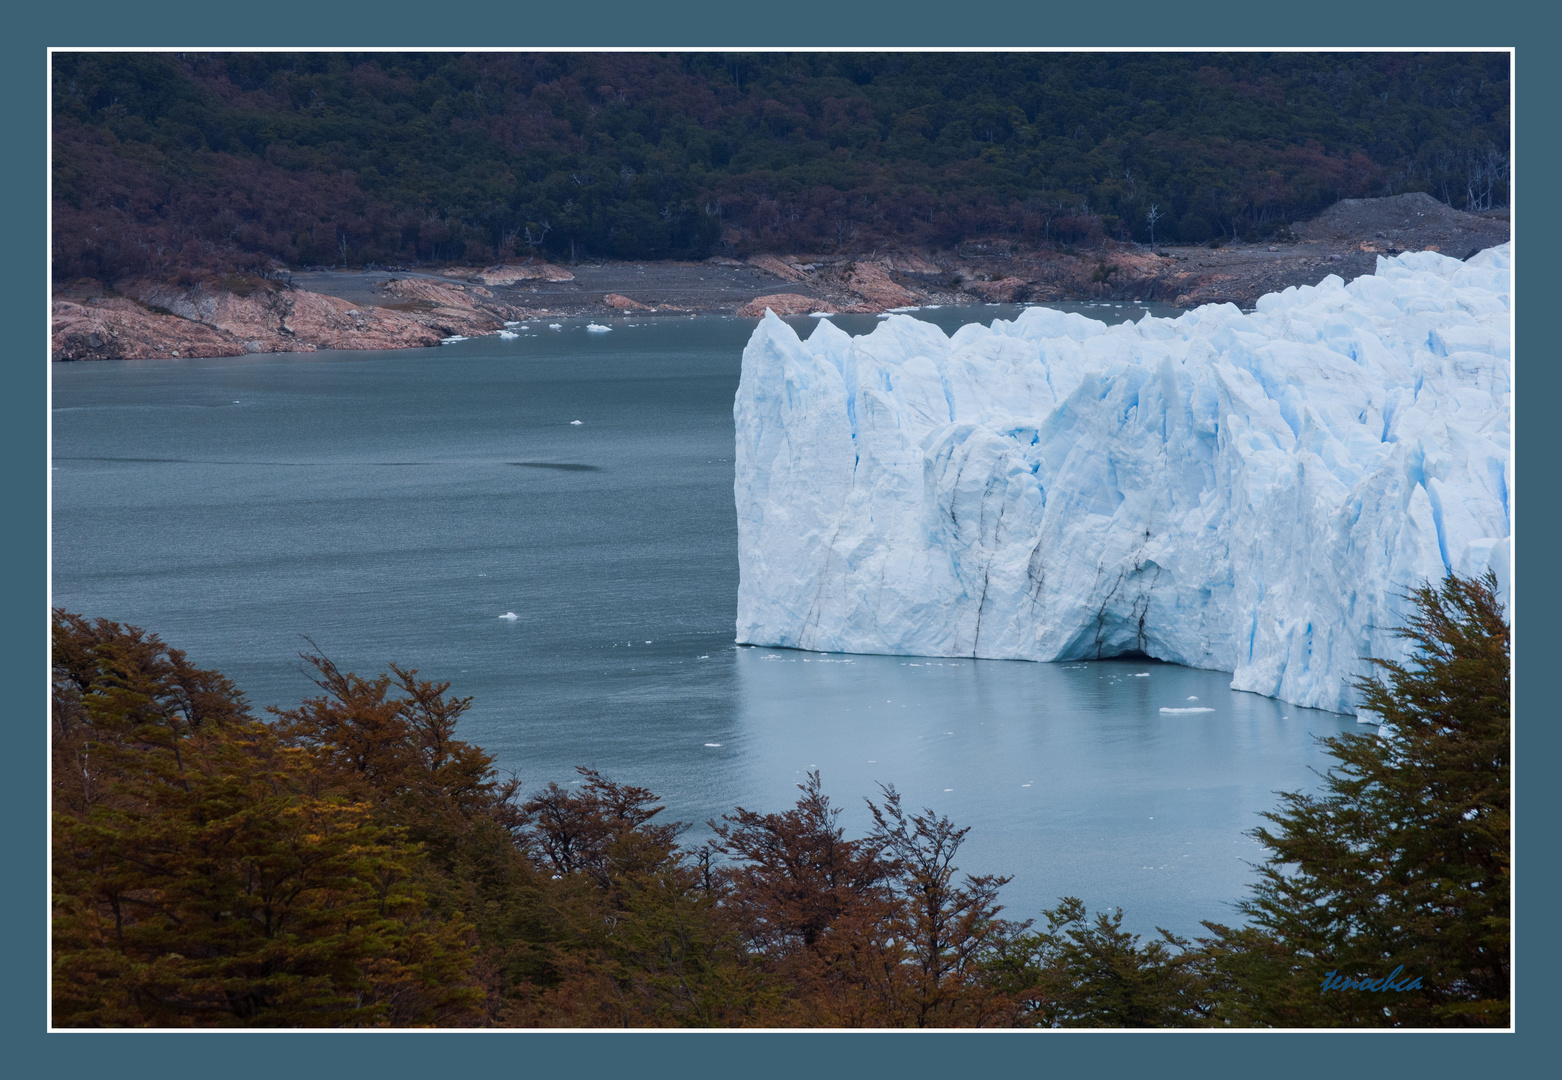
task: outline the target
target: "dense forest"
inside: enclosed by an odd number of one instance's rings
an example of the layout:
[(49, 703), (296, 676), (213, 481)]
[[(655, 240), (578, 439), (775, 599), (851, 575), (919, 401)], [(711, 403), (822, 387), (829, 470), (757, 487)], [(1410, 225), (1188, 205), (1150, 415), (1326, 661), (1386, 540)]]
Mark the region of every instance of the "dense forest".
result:
[(1261, 236), (1342, 199), (1422, 190), (1459, 209), (1483, 209), (1507, 201), (1510, 61), (1506, 53), (994, 53), (373, 53), (57, 53), (52, 56), (54, 270), (57, 280), (117, 278), (201, 266), (262, 272), (276, 266), (495, 262), (510, 257), (660, 259), (770, 251), (865, 252), (880, 247), (944, 249), (981, 237), (1035, 246), (1130, 240), (1196, 241)]
[(1509, 643), (1494, 578), (1422, 587), (1407, 636), (1418, 658), (1408, 666), (1384, 663), (1360, 689), (1387, 732), (1326, 739), (1337, 761), (1317, 795), (1287, 794), (1254, 835), (1267, 851), (1239, 928), (1207, 923), (1209, 938), (1144, 940), (1121, 929), (1122, 912), (1091, 914), (1068, 897), (1034, 923), (1004, 917), (998, 876), (959, 876), (956, 860), (966, 830), (884, 788), (871, 800), (872, 832), (848, 839), (815, 773), (792, 808), (773, 814), (735, 808), (702, 845), (689, 845), (650, 792), (583, 769), (577, 783), (525, 792), (454, 731), (469, 701), (403, 667), (366, 679), (308, 655), (321, 694), (260, 721), (231, 682), (137, 628), (56, 612), (53, 653), (53, 1024), (60, 1027), (619, 1026), (1037, 1027), (1506, 1026), (1509, 1022)]

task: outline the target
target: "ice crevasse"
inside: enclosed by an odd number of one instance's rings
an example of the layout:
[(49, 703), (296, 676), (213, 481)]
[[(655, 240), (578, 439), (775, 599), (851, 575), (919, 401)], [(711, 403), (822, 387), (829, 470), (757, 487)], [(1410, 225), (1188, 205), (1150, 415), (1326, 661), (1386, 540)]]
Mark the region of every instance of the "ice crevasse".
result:
[(1375, 275), (1268, 294), (1247, 314), (1228, 304), (1113, 326), (1075, 314), (1031, 307), (1014, 320), (965, 326), (953, 333), (901, 314), (857, 338), (822, 320), (807, 340), (769, 313), (746, 346), (734, 409), (740, 578), (737, 641), (822, 651), (1059, 661), (1133, 653), (1233, 674), (1232, 686), (1307, 706), (1351, 712), (1365, 657), (1405, 659), (1407, 644), (1393, 633), (1410, 611), (1402, 594), (1421, 582), (1494, 570), (1504, 591), (1510, 578), (1510, 245), (1458, 261), (1429, 251), (1379, 259)]

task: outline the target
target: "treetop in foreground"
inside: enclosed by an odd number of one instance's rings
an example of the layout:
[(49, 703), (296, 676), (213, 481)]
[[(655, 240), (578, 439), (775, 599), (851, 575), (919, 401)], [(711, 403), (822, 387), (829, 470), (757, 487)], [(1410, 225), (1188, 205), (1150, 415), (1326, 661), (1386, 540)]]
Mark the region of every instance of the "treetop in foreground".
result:
[(231, 682), (138, 628), (56, 612), (53, 693), (53, 1022), (60, 1027), (514, 1026), (519, 1027), (1504, 1027), (1510, 1019), (1509, 637), (1494, 577), (1418, 588), (1404, 635), (1414, 646), (1408, 663), (1383, 662), (1360, 686), (1382, 729), (1323, 740), (1336, 761), (1317, 794), (1287, 793), (1254, 835), (1269, 849), (1239, 928), (1206, 923), (1212, 936), (1193, 943), (1164, 932), (1148, 943), (1122, 929), (1122, 911), (1091, 913), (1074, 897), (1045, 912), (1045, 929), (1001, 917), (1001, 875), (959, 875), (956, 857), (968, 831), (884, 787), (867, 837), (848, 839), (815, 771), (791, 808), (774, 814), (735, 808), (695, 847), (650, 791), (582, 768), (579, 784), (550, 784), (521, 802), (519, 780), (499, 778), (487, 753), (454, 737), (468, 701), (402, 667), (365, 679), (307, 653), (322, 693), (262, 724)]

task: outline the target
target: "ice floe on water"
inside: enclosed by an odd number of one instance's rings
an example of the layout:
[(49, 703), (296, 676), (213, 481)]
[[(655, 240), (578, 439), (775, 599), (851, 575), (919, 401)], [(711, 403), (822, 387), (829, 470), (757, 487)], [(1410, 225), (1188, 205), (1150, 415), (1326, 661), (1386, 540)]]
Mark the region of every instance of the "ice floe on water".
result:
[(509, 621), (516, 621), (520, 617), (512, 611), (508, 611), (498, 617), (499, 619)]
[(454, 334), (441, 339), (441, 344), (451, 344), (462, 341), (468, 340), (467, 336), (458, 334)]
[(1404, 591), (1428, 579), (1493, 570), (1507, 590), (1511, 512), (1510, 249), (1506, 244), (1461, 262), (1429, 251), (1379, 259), (1376, 273), (1346, 284), (1338, 277), (1263, 297), (1248, 314), (1229, 304), (1115, 325), (1045, 307), (946, 334), (933, 324), (895, 314), (858, 338), (822, 321), (805, 342), (785, 321), (767, 315), (746, 346), (735, 407), (740, 578), (737, 641), (831, 652), (1071, 661), (1140, 652), (1165, 661), (1233, 672), (1232, 686), (1319, 708), (1354, 711), (1353, 679), (1365, 673), (1364, 656), (1406, 660)]
[(610, 332), (612, 328), (604, 325), (593, 323), (589, 323), (586, 328), (587, 332), (600, 333)]
[(503, 329), (496, 332), (498, 337), (505, 340), (513, 340), (519, 337), (519, 335), (512, 331)]
[(1165, 714), (1211, 713), (1215, 711), (1212, 707), (1160, 707), (1159, 712)]

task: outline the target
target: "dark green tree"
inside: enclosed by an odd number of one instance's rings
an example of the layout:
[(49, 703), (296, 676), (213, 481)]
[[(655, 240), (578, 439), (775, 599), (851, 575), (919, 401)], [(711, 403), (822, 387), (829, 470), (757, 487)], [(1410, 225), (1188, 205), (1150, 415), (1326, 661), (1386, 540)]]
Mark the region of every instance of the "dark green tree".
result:
[(1201, 1024), (1208, 1010), (1198, 953), (1190, 950), (1188, 942), (1162, 930), (1160, 938), (1141, 944), (1139, 936), (1122, 929), (1122, 911), (1100, 912), (1090, 921), (1084, 903), (1075, 897), (1064, 897), (1056, 908), (1046, 910), (1047, 930), (1018, 937), (988, 964), (995, 982), (1017, 999), (1031, 1003), (1026, 1022), (1047, 1027), (1153, 1028), (1187, 1026)]
[[(1204, 941), (1221, 1022), (1246, 1026), (1507, 1026), (1510, 1015), (1510, 785), (1509, 632), (1494, 575), (1476, 581), (1452, 576), (1408, 594), (1417, 609), (1399, 635), (1414, 644), (1409, 664), (1374, 659), (1379, 675), (1358, 681), (1364, 707), (1382, 721), (1379, 733), (1339, 735), (1322, 741), (1338, 760), (1318, 795), (1289, 793), (1254, 836), (1270, 850), (1251, 899), (1240, 905), (1251, 925), (1237, 930), (1207, 922), (1215, 936)], [(1324, 983), (1391, 977), (1401, 989), (1324, 989)]]

